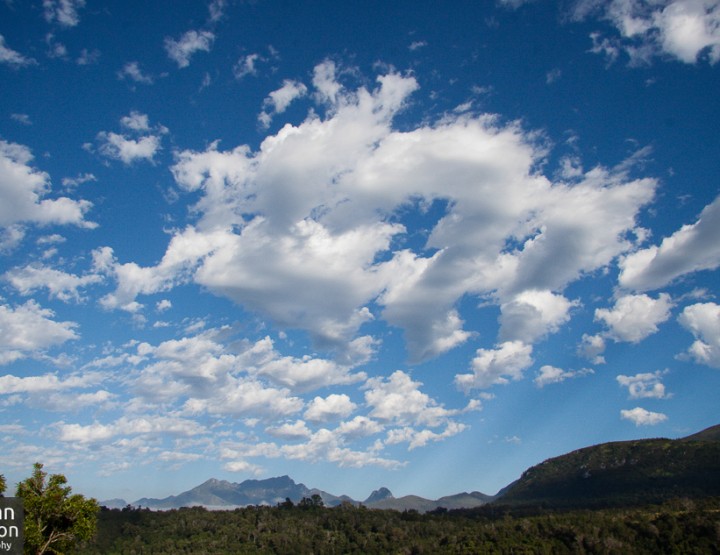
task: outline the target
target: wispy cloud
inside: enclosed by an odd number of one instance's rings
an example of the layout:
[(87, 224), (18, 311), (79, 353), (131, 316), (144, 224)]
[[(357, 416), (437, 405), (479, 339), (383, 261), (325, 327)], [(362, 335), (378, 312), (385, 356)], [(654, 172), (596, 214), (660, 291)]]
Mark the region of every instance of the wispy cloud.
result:
[(191, 57), (199, 51), (210, 52), (215, 36), (211, 31), (205, 31), (189, 30), (177, 40), (167, 37), (165, 40), (165, 48), (169, 57), (176, 62), (179, 68), (184, 68), (189, 66)]

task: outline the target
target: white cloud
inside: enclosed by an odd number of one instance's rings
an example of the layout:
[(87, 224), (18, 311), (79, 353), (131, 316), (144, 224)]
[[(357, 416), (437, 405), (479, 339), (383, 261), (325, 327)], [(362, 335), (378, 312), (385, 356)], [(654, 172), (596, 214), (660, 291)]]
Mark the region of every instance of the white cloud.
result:
[(401, 425), (422, 425), (435, 427), (447, 422), (448, 418), (459, 411), (446, 409), (435, 401), (427, 394), (420, 391), (421, 382), (413, 381), (409, 375), (397, 369), (387, 380), (381, 377), (368, 379), (366, 385), (365, 399), (366, 403), (371, 409), (369, 416), (384, 422), (389, 422)]
[(109, 158), (119, 160), (128, 165), (138, 160), (142, 160), (153, 161), (155, 155), (160, 148), (160, 137), (153, 135), (146, 136), (135, 139), (129, 138), (123, 135), (112, 132), (100, 132), (96, 138), (102, 143), (100, 146), (100, 153)]
[(662, 376), (668, 371), (657, 371), (653, 373), (640, 373), (633, 376), (619, 375), (615, 378), (621, 386), (627, 387), (630, 399), (652, 398), (661, 399), (669, 398), (671, 395), (666, 392), (665, 387), (661, 380)]
[(537, 387), (541, 388), (548, 384), (559, 383), (569, 379), (595, 373), (592, 369), (587, 369), (587, 368), (575, 371), (571, 370), (565, 370), (549, 365), (543, 365), (540, 369), (534, 381)]
[(28, 114), (20, 113), (12, 113), (10, 117), (11, 117), (11, 119), (23, 125), (27, 125), (28, 126), (32, 125), (32, 122)]
[(699, 303), (686, 307), (677, 320), (697, 338), (688, 350), (687, 354), (697, 362), (715, 368), (720, 368), (720, 305), (713, 303)]
[(65, 187), (76, 187), (84, 183), (98, 181), (95, 175), (91, 173), (78, 174), (75, 178), (66, 177), (62, 179), (62, 185)]
[(61, 25), (67, 27), (72, 27), (78, 25), (79, 21), (78, 11), (85, 6), (85, 0), (43, 0), (44, 15), (47, 22), (51, 23), (56, 22)]
[(209, 21), (212, 23), (219, 21), (223, 17), (226, 4), (226, 0), (211, 0), (208, 6), (209, 16)]
[(191, 57), (198, 51), (202, 51), (209, 52), (216, 35), (209, 31), (203, 31), (189, 30), (177, 41), (169, 37), (165, 38), (165, 48), (169, 57), (177, 63), (179, 68), (183, 68), (189, 66)]
[(101, 424), (96, 422), (89, 425), (58, 423), (58, 427), (60, 441), (83, 444), (102, 443), (118, 436), (159, 435), (195, 436), (205, 433), (204, 427), (194, 421), (176, 416), (153, 415), (152, 417), (143, 416), (134, 418), (122, 417), (110, 424)]
[(150, 131), (149, 119), (148, 115), (132, 110), (128, 116), (123, 116), (120, 121), (122, 126), (133, 131), (140, 132)]
[(154, 80), (152, 76), (143, 72), (140, 67), (139, 63), (136, 60), (131, 62), (127, 62), (118, 73), (118, 78), (123, 79), (128, 78), (135, 82), (145, 84), (153, 84)]
[(471, 389), (483, 389), (500, 384), (507, 384), (511, 380), (517, 381), (523, 377), (523, 371), (532, 365), (532, 346), (519, 341), (507, 341), (492, 349), (478, 349), (472, 363), (473, 374), (459, 374), (455, 376), (455, 381), (458, 386), (467, 391)]
[(258, 117), (259, 121), (265, 128), (269, 127), (273, 116), (284, 112), (295, 99), (305, 96), (307, 93), (307, 87), (301, 82), (285, 79), (281, 88), (271, 92), (263, 103), (263, 110)]
[(349, 421), (343, 422), (338, 426), (337, 431), (341, 436), (348, 438), (356, 438), (369, 436), (377, 434), (383, 431), (384, 426), (372, 419), (362, 415), (358, 415)]
[(236, 79), (241, 79), (249, 75), (257, 75), (257, 70), (256, 65), (258, 61), (262, 61), (262, 57), (258, 53), (253, 53), (242, 57), (238, 60), (233, 69), (233, 73)]
[(55, 315), (53, 311), (40, 307), (33, 299), (14, 308), (7, 305), (0, 305), (0, 358), (0, 364), (6, 364), (67, 341), (77, 339), (78, 335), (75, 331), (77, 324), (69, 321), (59, 322), (52, 319)]
[(409, 427), (401, 428), (397, 428), (389, 431), (385, 443), (387, 444), (408, 443), (408, 450), (413, 450), (419, 447), (424, 447), (429, 441), (440, 441), (458, 434), (468, 428), (465, 424), (450, 421), (444, 431), (438, 433), (428, 429), (418, 430)]
[(602, 334), (593, 335), (583, 334), (581, 343), (578, 348), (578, 354), (590, 360), (594, 364), (604, 364), (606, 361), (602, 355), (605, 351), (606, 347), (605, 339)]
[(236, 472), (249, 473), (255, 475), (260, 475), (263, 471), (262, 467), (247, 462), (242, 460), (236, 460), (234, 461), (229, 461), (223, 465), (223, 469), (230, 472)]
[(121, 161), (128, 166), (138, 160), (145, 160), (153, 163), (155, 155), (161, 150), (162, 135), (168, 133), (168, 129), (161, 125), (150, 126), (148, 115), (132, 110), (129, 115), (121, 117), (120, 124), (127, 131), (121, 134), (113, 132), (102, 131), (98, 133), (97, 140), (100, 144), (99, 149), (100, 154), (108, 158)]
[(80, 276), (65, 272), (35, 263), (21, 268), (16, 268), (8, 271), (2, 277), (10, 283), (20, 294), (27, 296), (39, 289), (47, 288), (51, 298), (56, 298), (64, 302), (74, 301), (79, 302), (84, 299), (79, 290), (93, 284), (101, 283), (104, 279), (102, 275), (95, 273), (90, 273)]
[(287, 440), (307, 439), (313, 434), (307, 426), (305, 422), (301, 420), (298, 420), (293, 423), (286, 423), (276, 427), (270, 428), (266, 428), (266, 432), (272, 436)]
[(606, 336), (616, 341), (638, 343), (650, 335), (658, 332), (658, 325), (668, 320), (670, 316), (670, 311), (674, 304), (668, 294), (661, 293), (656, 300), (644, 294), (638, 295), (626, 295), (619, 298), (612, 309), (595, 309), (595, 321), (602, 321), (608, 328)]
[(342, 394), (332, 394), (325, 398), (316, 397), (309, 403), (308, 408), (303, 416), (308, 420), (316, 422), (326, 422), (332, 420), (341, 419), (350, 415), (358, 406), (350, 400), (349, 396)]
[(11, 228), (13, 224), (32, 223), (43, 225), (56, 224), (73, 224), (89, 228), (96, 225), (83, 219), (84, 215), (93, 206), (90, 202), (82, 200), (73, 200), (67, 197), (48, 199), (42, 198), (50, 193), (51, 188), (48, 174), (31, 166), (33, 157), (29, 149), (25, 146), (0, 140), (0, 227)]
[(19, 377), (12, 375), (8, 375), (0, 376), (0, 394), (27, 393), (51, 393), (69, 389), (79, 389), (91, 387), (97, 385), (103, 381), (104, 375), (98, 372), (90, 372), (81, 374), (73, 374), (68, 376), (63, 379), (56, 374), (46, 374), (38, 376), (33, 376)]
[(640, 407), (628, 410), (620, 410), (621, 418), (633, 422), (636, 426), (655, 425), (667, 420), (667, 416), (665, 414), (649, 411)]
[(15, 67), (21, 67), (38, 63), (34, 59), (26, 57), (14, 50), (6, 46), (4, 35), (0, 35), (0, 62)]
[(660, 288), (685, 275), (699, 271), (717, 269), (720, 265), (720, 197), (717, 198), (703, 209), (697, 222), (683, 226), (669, 237), (664, 238), (659, 246), (652, 246), (630, 254), (620, 261), (621, 274), (618, 282), (624, 287), (637, 290), (650, 290)]
[[(516, 124), (500, 126), (496, 117), (451, 114), (439, 122), (403, 132), (392, 130), (392, 118), (405, 106), (418, 85), (414, 78), (392, 73), (380, 76), (376, 89), (347, 90), (337, 80), (335, 64), (326, 61), (315, 68), (313, 97), (325, 111), (324, 118), (313, 111), (299, 126), (287, 125), (265, 139), (256, 152), (244, 145), (220, 152), (215, 141), (206, 151), (179, 151), (172, 172), (181, 190), (200, 193), (194, 208), (199, 220), (192, 233), (207, 244), (206, 250), (185, 256), (174, 244), (190, 231), (178, 232), (165, 253), (176, 263), (147, 268), (125, 263), (118, 290), (106, 299), (116, 306), (134, 306), (136, 295), (157, 291), (191, 280), (273, 320), (277, 326), (308, 330), (317, 347), (344, 349), (364, 323), (379, 317), (403, 330), (411, 361), (420, 361), (448, 351), (472, 337), (456, 306), (460, 298), (477, 296), (505, 306), (503, 333), (535, 341), (566, 323), (572, 303), (561, 294), (568, 283), (607, 265), (634, 246), (627, 235), (638, 230), (635, 219), (640, 209), (653, 199), (656, 182), (650, 179), (628, 179), (629, 163), (610, 169), (599, 167), (552, 182), (536, 170), (545, 154), (532, 133), (526, 133)], [(421, 215), (434, 203), (446, 206), (443, 215), (432, 224), (426, 244), (414, 250), (401, 246), (410, 229), (393, 217), (404, 212)], [(282, 109), (301, 90), (295, 81), (271, 103)], [(533, 310), (534, 317), (525, 324), (511, 319), (511, 309)]]
[[(706, 54), (711, 64), (715, 64), (720, 58), (720, 2), (716, 0), (613, 0), (602, 2), (584, 0), (576, 3), (574, 16), (580, 20), (598, 12), (602, 18), (608, 20), (614, 25), (620, 36), (602, 40), (602, 42), (613, 45), (611, 50), (618, 51), (623, 48), (630, 57), (631, 63), (645, 63), (655, 56), (664, 54), (686, 63), (695, 63)], [(597, 36), (593, 39), (596, 45), (601, 42)]]
[(577, 305), (577, 302), (571, 302), (561, 295), (556, 295), (549, 291), (527, 290), (515, 296), (512, 300), (501, 305), (499, 340), (503, 341), (510, 340), (518, 340), (531, 344), (548, 333), (555, 332), (570, 319), (569, 313), (571, 308)]

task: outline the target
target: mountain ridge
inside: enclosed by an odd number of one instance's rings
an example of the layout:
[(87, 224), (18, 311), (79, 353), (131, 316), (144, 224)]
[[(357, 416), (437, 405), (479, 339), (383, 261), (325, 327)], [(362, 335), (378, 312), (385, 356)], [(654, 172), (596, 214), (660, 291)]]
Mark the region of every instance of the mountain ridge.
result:
[(574, 506), (625, 505), (637, 502), (658, 502), (673, 497), (700, 497), (720, 494), (720, 424), (678, 439), (659, 438), (608, 442), (582, 448), (546, 460), (525, 470), (519, 478), (502, 489), (494, 496), (475, 491), (458, 493), (433, 500), (414, 495), (395, 498), (389, 488), (381, 487), (375, 490), (362, 502), (345, 495), (336, 495), (296, 482), (287, 475), (259, 480), (250, 479), (237, 483), (211, 478), (190, 490), (161, 499), (142, 498), (130, 504), (120, 498), (100, 503), (109, 508), (122, 508), (129, 505), (161, 510), (192, 506), (220, 509), (228, 509), (250, 505), (276, 505), (289, 499), (294, 504), (318, 494), (326, 506), (333, 507), (346, 503), (375, 509), (412, 510), (426, 512), (438, 509), (472, 509), (488, 504)]

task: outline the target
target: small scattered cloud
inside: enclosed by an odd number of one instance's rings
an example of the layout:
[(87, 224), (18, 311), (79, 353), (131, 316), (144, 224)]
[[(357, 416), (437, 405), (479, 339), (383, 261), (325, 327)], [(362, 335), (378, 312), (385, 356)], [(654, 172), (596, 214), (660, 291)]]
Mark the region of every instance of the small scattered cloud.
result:
[(126, 63), (120, 71), (118, 71), (118, 79), (129, 79), (134, 82), (148, 85), (153, 84), (155, 78), (141, 70), (139, 62), (135, 61), (131, 61)]
[(667, 370), (663, 371), (658, 371), (651, 373), (640, 373), (633, 376), (619, 375), (615, 378), (620, 386), (627, 387), (630, 399), (638, 399), (647, 398), (664, 399), (671, 398), (670, 394), (666, 392), (664, 384), (662, 382), (662, 376), (667, 374)]
[(426, 47), (428, 43), (425, 41), (413, 41), (407, 48), (411, 51), (415, 51), (420, 49)]
[(325, 398), (316, 397), (310, 402), (308, 408), (304, 414), (305, 418), (311, 421), (324, 422), (346, 418), (357, 408), (357, 405), (350, 400), (349, 396), (342, 394), (332, 394)]
[(650, 426), (659, 424), (667, 420), (667, 415), (660, 413), (652, 412), (640, 407), (635, 407), (637, 408), (626, 410), (621, 410), (620, 414), (622, 419), (628, 420), (633, 423), (638, 427), (641, 426)]
[(307, 93), (307, 88), (302, 82), (286, 79), (283, 83), (282, 87), (270, 93), (263, 103), (263, 111), (258, 115), (258, 120), (263, 128), (268, 128), (274, 116), (283, 113), (295, 99), (305, 96)]
[(11, 119), (23, 125), (29, 126), (32, 125), (32, 122), (29, 115), (28, 114), (20, 113), (14, 113), (10, 115)]
[(125, 165), (130, 165), (139, 160), (154, 162), (154, 158), (161, 148), (162, 136), (168, 132), (167, 128), (161, 125), (150, 126), (148, 115), (133, 111), (129, 115), (121, 118), (120, 123), (126, 132), (120, 133), (101, 131), (96, 138), (99, 143), (98, 152), (106, 158), (122, 161)]
[(685, 307), (678, 319), (681, 325), (694, 335), (695, 340), (685, 355), (697, 363), (720, 369), (720, 305), (708, 301), (708, 303), (699, 303)]
[(180, 39), (176, 40), (169, 37), (165, 38), (165, 49), (169, 57), (176, 62), (179, 68), (184, 68), (189, 66), (191, 57), (196, 53), (201, 51), (210, 52), (215, 36), (211, 31), (203, 31), (189, 30)]
[(549, 365), (543, 365), (540, 369), (534, 381), (537, 387), (541, 388), (549, 384), (560, 383), (568, 379), (570, 379), (585, 376), (590, 374), (594, 374), (594, 370), (586, 368), (579, 370), (565, 370)]
[(246, 76), (250, 75), (254, 76), (257, 75), (257, 62), (262, 60), (262, 57), (258, 53), (253, 53), (242, 57), (237, 61), (233, 68), (233, 73), (236, 79), (240, 80)]
[(4, 35), (0, 35), (0, 63), (3, 63), (15, 68), (23, 67), (36, 64), (37, 63), (33, 58), (29, 58), (6, 46)]
[(48, 23), (56, 23), (64, 27), (72, 27), (77, 26), (80, 20), (79, 15), (79, 11), (86, 6), (86, 0), (43, 0), (44, 17)]
[(81, 66), (92, 65), (97, 64), (101, 56), (101, 52), (96, 49), (90, 50), (86, 49), (82, 49), (80, 54), (76, 60), (76, 63)]
[(502, 385), (522, 379), (524, 371), (533, 364), (532, 354), (533, 346), (517, 341), (507, 341), (499, 345), (494, 349), (478, 349), (471, 365), (473, 374), (459, 374), (455, 376), (455, 383), (465, 391), (472, 389), (485, 389), (497, 385)]
[(71, 178), (70, 177), (66, 177), (62, 179), (62, 186), (69, 188), (73, 188), (88, 182), (96, 182), (97, 180), (95, 175), (91, 173), (85, 173), (83, 174), (79, 174), (75, 177)]
[(546, 84), (552, 84), (559, 80), (562, 76), (562, 71), (558, 68), (554, 68), (546, 73)]

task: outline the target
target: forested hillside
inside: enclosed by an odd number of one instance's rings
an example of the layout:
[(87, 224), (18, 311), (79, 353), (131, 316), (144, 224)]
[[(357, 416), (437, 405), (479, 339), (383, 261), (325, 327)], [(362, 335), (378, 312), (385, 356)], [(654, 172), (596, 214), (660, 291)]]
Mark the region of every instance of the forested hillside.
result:
[(582, 553), (593, 554), (710, 554), (720, 552), (720, 499), (700, 501), (678, 500), (658, 506), (620, 510), (580, 511), (562, 513), (545, 511), (522, 516), (489, 506), (471, 510), (453, 511), (438, 510), (425, 514), (409, 511), (373, 510), (346, 505), (327, 509), (314, 503), (288, 504), (275, 507), (249, 507), (232, 511), (211, 511), (195, 508), (156, 512), (135, 509), (105, 510), (100, 514), (98, 532), (95, 540), (79, 552), (86, 555), (138, 554), (236, 554), (240, 553), (317, 554), (460, 553), (505, 554), (509, 553), (546, 554)]

